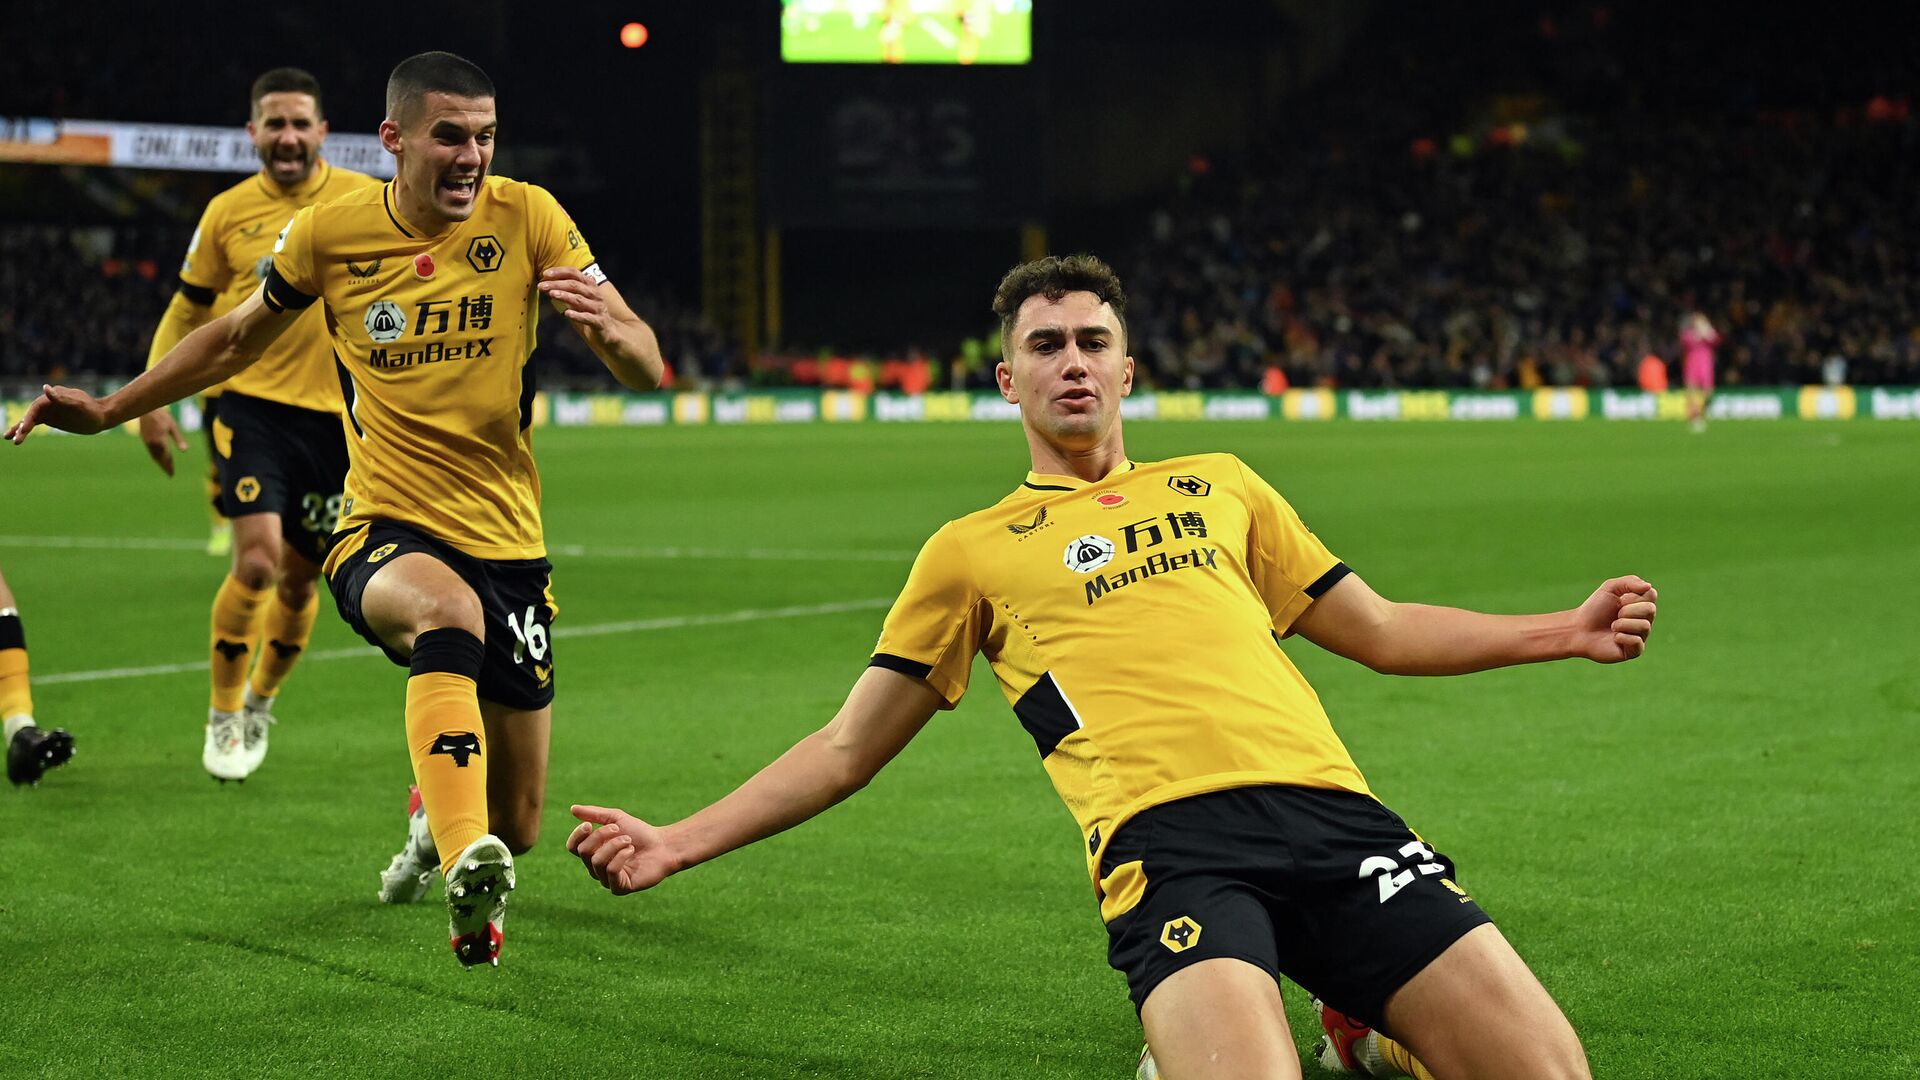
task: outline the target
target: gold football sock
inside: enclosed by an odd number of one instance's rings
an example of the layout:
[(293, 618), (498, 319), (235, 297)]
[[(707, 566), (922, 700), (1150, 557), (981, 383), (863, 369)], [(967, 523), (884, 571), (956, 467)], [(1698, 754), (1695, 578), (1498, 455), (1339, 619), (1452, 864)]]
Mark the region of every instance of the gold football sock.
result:
[(479, 638), (460, 628), (439, 628), (417, 635), (411, 659), (406, 701), (407, 742), (422, 800), (444, 874), (465, 847), (488, 832), (486, 738), (475, 685), (485, 652)]
[(306, 604), (298, 609), (289, 608), (277, 592), (266, 605), (259, 646), (260, 654), (251, 678), (251, 688), (255, 697), (267, 699), (275, 697), (309, 642), (318, 609), (318, 593), (310, 595)]
[(31, 716), (32, 704), (28, 675), (28, 661), (22, 623), (17, 611), (6, 609), (0, 612), (0, 721), (17, 716)]
[(211, 682), (211, 704), (214, 709), (225, 712), (239, 711), (242, 706), (253, 645), (258, 639), (263, 604), (269, 593), (269, 588), (251, 589), (230, 574), (224, 579), (216, 596), (212, 610), (210, 652)]
[(1374, 1076), (1403, 1076), (1412, 1077), (1416, 1080), (1434, 1080), (1433, 1075), (1404, 1047), (1377, 1031), (1374, 1035), (1380, 1060), (1390, 1069), (1398, 1071), (1375, 1070)]

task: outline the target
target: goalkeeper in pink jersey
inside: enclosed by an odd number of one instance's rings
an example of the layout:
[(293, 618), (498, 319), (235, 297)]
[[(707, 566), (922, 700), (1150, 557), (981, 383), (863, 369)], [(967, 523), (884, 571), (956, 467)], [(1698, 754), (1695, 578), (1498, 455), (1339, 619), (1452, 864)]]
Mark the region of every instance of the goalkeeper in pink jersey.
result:
[(1686, 317), (1679, 337), (1684, 348), (1683, 377), (1689, 421), (1694, 432), (1705, 430), (1705, 409), (1714, 389), (1715, 373), (1715, 349), (1722, 339), (1706, 315), (1696, 311)]

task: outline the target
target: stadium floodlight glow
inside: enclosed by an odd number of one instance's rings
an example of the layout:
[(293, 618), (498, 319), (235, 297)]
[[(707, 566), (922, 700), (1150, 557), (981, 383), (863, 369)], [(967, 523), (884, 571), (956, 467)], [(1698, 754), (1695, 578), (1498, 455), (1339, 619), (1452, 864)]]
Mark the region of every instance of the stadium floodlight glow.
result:
[(637, 22), (627, 22), (621, 29), (619, 35), (622, 45), (630, 49), (636, 49), (646, 44), (650, 37), (648, 29), (644, 24)]
[(1032, 0), (782, 0), (781, 55), (785, 62), (798, 63), (948, 64), (959, 65), (1027, 64), (1031, 59)]

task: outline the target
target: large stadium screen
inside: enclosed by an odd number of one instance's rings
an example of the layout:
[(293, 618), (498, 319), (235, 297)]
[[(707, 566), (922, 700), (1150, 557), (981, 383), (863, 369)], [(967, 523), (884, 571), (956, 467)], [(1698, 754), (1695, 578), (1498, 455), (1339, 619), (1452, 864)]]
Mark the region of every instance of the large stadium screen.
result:
[(783, 0), (781, 37), (783, 61), (813, 63), (934, 64), (1026, 64), (1031, 58), (1032, 0)]

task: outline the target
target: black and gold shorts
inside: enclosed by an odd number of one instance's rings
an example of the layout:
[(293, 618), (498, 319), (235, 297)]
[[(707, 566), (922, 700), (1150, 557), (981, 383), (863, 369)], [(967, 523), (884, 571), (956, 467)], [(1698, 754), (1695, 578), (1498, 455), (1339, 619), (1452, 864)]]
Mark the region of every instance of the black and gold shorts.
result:
[(1108, 922), (1110, 964), (1125, 974), (1137, 1009), (1165, 977), (1198, 961), (1226, 957), (1249, 962), (1277, 978), (1284, 974), (1341, 1012), (1378, 1026), (1388, 997), (1468, 931), (1491, 920), (1457, 883), (1452, 860), (1428, 847), (1399, 817), (1369, 796), (1348, 792), (1275, 785), (1238, 788), (1196, 796), (1150, 808), (1128, 821), (1109, 843), (1100, 867), (1107, 906), (1124, 908)]
[(554, 658), (551, 626), (558, 613), (551, 592), (551, 565), (546, 559), (488, 560), (469, 555), (411, 526), (385, 521), (377, 521), (336, 535), (334, 553), (328, 558), (328, 583), (340, 614), (358, 634), (384, 651), (395, 663), (406, 667), (410, 661), (375, 635), (364, 619), (361, 602), (368, 583), (392, 558), (415, 551), (428, 554), (454, 571), (476, 593), (483, 611), (485, 657), (477, 683), (478, 697), (515, 710), (534, 710), (550, 704), (554, 696)]
[(326, 556), (340, 507), (349, 458), (341, 419), (335, 414), (292, 406), (227, 390), (207, 421), (219, 489), (214, 501), (217, 509), (228, 519), (263, 512), (279, 516), (283, 541), (290, 549), (316, 564)]

